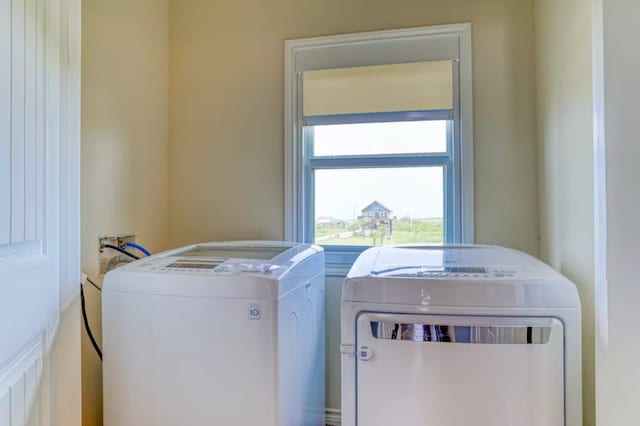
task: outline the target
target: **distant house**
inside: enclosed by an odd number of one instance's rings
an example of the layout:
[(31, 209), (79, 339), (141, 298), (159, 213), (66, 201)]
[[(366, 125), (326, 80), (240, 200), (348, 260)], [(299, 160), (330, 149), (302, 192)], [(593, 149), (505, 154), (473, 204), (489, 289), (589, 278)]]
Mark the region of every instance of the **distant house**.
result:
[(381, 220), (389, 219), (393, 211), (378, 201), (374, 201), (371, 203), (363, 209), (362, 208), (362, 213), (361, 217), (364, 218), (383, 219)]
[(378, 201), (374, 201), (362, 209), (359, 219), (360, 223), (364, 226), (365, 233), (376, 230), (384, 230), (384, 234), (389, 238), (393, 232), (393, 226), (391, 216), (392, 210)]
[(333, 221), (334, 220), (330, 217), (326, 216), (321, 216), (316, 219), (316, 223), (319, 225), (328, 225), (332, 223)]
[(316, 224), (320, 226), (334, 226), (343, 228), (347, 226), (348, 222), (344, 220), (340, 219), (335, 219), (329, 216), (321, 216), (316, 219)]

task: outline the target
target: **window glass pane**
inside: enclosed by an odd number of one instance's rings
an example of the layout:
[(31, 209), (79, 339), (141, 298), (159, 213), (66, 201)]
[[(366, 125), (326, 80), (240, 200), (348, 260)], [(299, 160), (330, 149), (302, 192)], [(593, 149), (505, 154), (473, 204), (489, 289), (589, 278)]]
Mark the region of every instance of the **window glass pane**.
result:
[(347, 124), (313, 126), (314, 134), (314, 156), (401, 154), (410, 153), (438, 153), (447, 151), (447, 121), (408, 121), (402, 122)]
[(315, 243), (325, 245), (383, 245), (413, 243), (444, 243), (444, 167), (414, 167), (409, 168), (332, 169), (315, 171)]

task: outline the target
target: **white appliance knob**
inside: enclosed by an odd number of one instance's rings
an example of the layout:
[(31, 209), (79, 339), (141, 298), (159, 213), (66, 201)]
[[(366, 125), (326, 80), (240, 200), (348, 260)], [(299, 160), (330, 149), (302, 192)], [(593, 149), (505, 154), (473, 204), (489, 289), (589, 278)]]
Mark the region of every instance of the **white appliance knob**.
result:
[(372, 359), (374, 354), (372, 349), (368, 347), (363, 346), (358, 349), (358, 358), (363, 361), (368, 361)]

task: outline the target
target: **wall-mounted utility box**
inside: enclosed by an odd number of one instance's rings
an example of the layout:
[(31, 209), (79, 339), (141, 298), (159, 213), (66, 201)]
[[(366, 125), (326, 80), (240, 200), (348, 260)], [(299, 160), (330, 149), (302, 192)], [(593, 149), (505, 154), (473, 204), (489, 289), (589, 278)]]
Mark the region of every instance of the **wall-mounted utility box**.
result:
[(110, 262), (117, 262), (120, 258), (123, 262), (126, 261), (131, 260), (117, 251), (106, 247), (108, 245), (124, 248), (127, 242), (135, 242), (136, 239), (135, 234), (130, 234), (124, 233), (122, 234), (118, 234), (102, 235), (98, 236), (97, 241), (99, 272), (100, 275), (105, 274), (108, 270)]

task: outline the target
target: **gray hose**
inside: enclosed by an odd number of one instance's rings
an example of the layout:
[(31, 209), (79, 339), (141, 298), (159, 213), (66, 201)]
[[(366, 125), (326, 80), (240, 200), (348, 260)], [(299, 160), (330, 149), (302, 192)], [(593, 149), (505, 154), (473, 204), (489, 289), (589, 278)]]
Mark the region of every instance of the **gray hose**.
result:
[(107, 267), (106, 271), (108, 272), (119, 267), (124, 265), (125, 264), (130, 263), (134, 261), (134, 259), (124, 255), (119, 255), (112, 258), (111, 259), (108, 264)]

